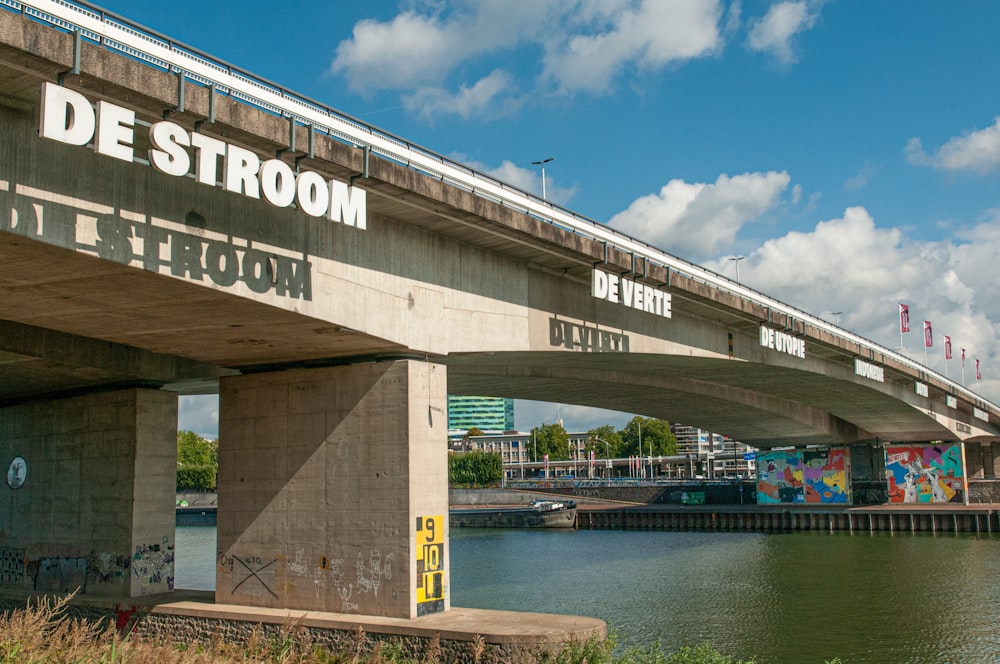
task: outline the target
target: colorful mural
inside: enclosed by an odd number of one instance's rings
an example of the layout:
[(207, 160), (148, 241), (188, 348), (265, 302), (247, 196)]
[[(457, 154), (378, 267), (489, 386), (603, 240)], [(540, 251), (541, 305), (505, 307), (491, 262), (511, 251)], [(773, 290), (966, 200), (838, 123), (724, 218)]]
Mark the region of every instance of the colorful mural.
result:
[(891, 503), (926, 503), (963, 502), (967, 491), (962, 444), (942, 444), (936, 445), (891, 446), (886, 448), (886, 469), (889, 485), (889, 497)]
[(845, 504), (849, 502), (848, 488), (847, 451), (843, 449), (761, 451), (757, 453), (758, 483), (758, 504), (795, 503), (819, 504), (824, 503), (840, 503)]

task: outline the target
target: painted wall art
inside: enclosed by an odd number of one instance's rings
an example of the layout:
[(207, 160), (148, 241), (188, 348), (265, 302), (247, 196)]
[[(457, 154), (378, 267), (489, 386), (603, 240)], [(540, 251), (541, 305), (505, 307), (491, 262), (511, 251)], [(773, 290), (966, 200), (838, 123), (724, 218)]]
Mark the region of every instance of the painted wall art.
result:
[(890, 503), (931, 503), (964, 502), (967, 491), (967, 479), (965, 475), (963, 449), (961, 444), (891, 446), (886, 448), (886, 472), (888, 481)]
[(846, 504), (850, 502), (848, 479), (849, 469), (847, 449), (803, 449), (762, 451), (757, 453), (758, 482), (757, 487), (758, 504)]

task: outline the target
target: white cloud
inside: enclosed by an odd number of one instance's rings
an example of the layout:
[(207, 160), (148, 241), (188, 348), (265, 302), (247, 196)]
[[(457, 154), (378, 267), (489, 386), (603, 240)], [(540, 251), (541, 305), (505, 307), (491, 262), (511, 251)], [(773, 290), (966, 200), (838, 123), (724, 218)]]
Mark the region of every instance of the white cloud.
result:
[(658, 193), (645, 196), (636, 200), (624, 211), (611, 218), (609, 225), (672, 253), (694, 259), (716, 254), (724, 247), (732, 245), (741, 228), (777, 205), (790, 180), (788, 173), (771, 171), (767, 173), (746, 173), (734, 176), (720, 175), (714, 184), (688, 183), (678, 179), (668, 182)]
[(427, 86), (439, 88), (451, 70), (460, 66), (469, 58), (515, 48), (523, 41), (535, 41), (547, 22), (551, 2), (508, 3), (501, 0), (483, 0), (460, 5), (446, 16), (430, 6), (431, 13), (422, 13), (412, 9), (396, 16), (390, 21), (361, 20), (354, 27), (351, 39), (342, 41), (337, 47), (331, 71), (345, 76), (352, 90), (363, 92), (382, 89), (412, 90)]
[(464, 118), (476, 115), (482, 118), (498, 117), (513, 111), (520, 105), (520, 101), (510, 96), (512, 79), (508, 73), (500, 70), (495, 70), (486, 77), (469, 86), (461, 86), (458, 92), (453, 94), (440, 88), (421, 88), (410, 95), (404, 96), (404, 107), (408, 110), (416, 111), (419, 115), (428, 118), (439, 115), (454, 114)]
[(178, 430), (189, 430), (209, 440), (218, 439), (219, 423), (219, 399), (217, 394), (206, 395), (178, 396)]
[[(955, 356), (946, 368), (951, 378), (960, 380), (959, 348), (967, 348), (966, 385), (975, 387), (974, 358), (982, 359), (984, 375), (980, 393), (994, 401), (1000, 400), (1000, 287), (994, 277), (1000, 258), (1000, 215), (994, 216), (952, 238), (938, 241), (908, 240), (900, 228), (879, 229), (868, 212), (863, 207), (848, 208), (841, 218), (819, 222), (811, 232), (795, 232), (767, 241), (740, 263), (741, 281), (763, 293), (833, 322), (832, 311), (840, 312), (840, 325), (889, 348), (899, 347), (898, 303), (909, 304), (913, 332), (904, 335), (903, 352), (919, 363), (924, 359), (920, 324), (925, 320), (932, 321), (936, 343), (928, 355), (930, 367), (944, 375), (943, 335), (951, 335)], [(725, 256), (705, 264), (711, 269), (722, 272), (728, 267)]]
[(791, 64), (796, 59), (792, 44), (792, 40), (794, 36), (813, 27), (819, 18), (819, 6), (816, 2), (803, 1), (799, 2), (782, 2), (772, 5), (763, 17), (751, 21), (747, 44), (751, 50), (770, 53), (781, 63), (785, 65)]
[(907, 158), (913, 165), (930, 166), (938, 169), (954, 171), (972, 171), (980, 173), (986, 173), (1000, 169), (1000, 116), (998, 116), (992, 126), (951, 139), (939, 148), (936, 153), (929, 155), (925, 153), (920, 138), (911, 138), (906, 147)]
[[(472, 114), (497, 80), (497, 71), (507, 71), (505, 85), (511, 84), (515, 65), (523, 68), (515, 73), (523, 88), (532, 87), (535, 80), (560, 93), (588, 92), (601, 93), (612, 88), (615, 78), (628, 68), (643, 74), (716, 52), (723, 44), (718, 25), (723, 15), (718, 0), (537, 0), (511, 3), (504, 0), (469, 1), (447, 10), (432, 4), (399, 14), (389, 21), (363, 20), (354, 26), (351, 38), (339, 43), (330, 70), (344, 77), (352, 90), (363, 93), (394, 89), (408, 94), (407, 105), (425, 115), (440, 112), (462, 113), (454, 109), (454, 103)], [(494, 72), (484, 78), (480, 72), (484, 65)], [(478, 77), (478, 83), (449, 80)], [(538, 58), (521, 58), (526, 53), (538, 52)], [(729, 17), (738, 19), (738, 8)]]
[(877, 169), (870, 162), (866, 161), (862, 166), (859, 172), (847, 180), (844, 185), (845, 189), (855, 191), (865, 188), (869, 184)]
[(563, 39), (551, 42), (546, 52), (544, 77), (553, 81), (557, 90), (570, 93), (578, 91), (601, 92), (609, 88), (613, 77), (630, 63), (641, 70), (655, 70), (670, 64), (711, 54), (722, 46), (718, 23), (723, 13), (715, 0), (646, 0), (637, 6), (616, 6), (617, 11), (608, 16), (608, 23), (595, 32), (587, 34), (565, 34)]
[(331, 66), (335, 73), (344, 72), (351, 88), (358, 91), (381, 88), (408, 87), (414, 84), (437, 82), (452, 65), (453, 57), (458, 55), (450, 33), (436, 17), (418, 15), (411, 11), (399, 15), (387, 24), (365, 19), (354, 26), (352, 39), (340, 43), (337, 48), (337, 55)]
[[(541, 170), (536, 167), (521, 167), (508, 160), (504, 160), (499, 167), (491, 168), (477, 162), (465, 160), (463, 155), (454, 155), (453, 158), (466, 164), (476, 170), (496, 178), (521, 190), (541, 196), (542, 192), (541, 181)], [(564, 187), (556, 184), (550, 172), (546, 172), (546, 197), (548, 201), (561, 205), (567, 204), (576, 192), (576, 187)]]

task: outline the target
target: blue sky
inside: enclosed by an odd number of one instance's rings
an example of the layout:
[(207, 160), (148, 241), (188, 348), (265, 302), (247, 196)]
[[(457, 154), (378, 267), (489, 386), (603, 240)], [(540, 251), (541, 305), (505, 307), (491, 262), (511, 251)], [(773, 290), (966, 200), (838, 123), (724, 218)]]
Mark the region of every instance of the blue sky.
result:
[[(985, 0), (937, 1), (717, 2), (713, 0), (521, 0), (365, 2), (173, 1), (167, 4), (107, 0), (106, 8), (381, 128), (540, 194), (540, 170), (530, 162), (552, 157), (546, 168), (546, 195), (557, 203), (731, 277), (738, 257), (741, 282), (893, 348), (899, 345), (897, 304), (908, 303), (915, 330), (904, 337), (903, 351), (922, 361), (921, 320), (932, 321), (936, 339), (928, 364), (944, 374), (942, 335), (951, 336), (956, 356), (946, 367), (950, 377), (959, 378), (958, 348), (967, 350), (966, 385), (1000, 402), (1000, 60), (1000, 3)], [(560, 416), (571, 430), (624, 421), (626, 417), (572, 407), (518, 402), (517, 426), (524, 429)], [(215, 402), (205, 399), (183, 402), (181, 426), (212, 435)], [(980, 358), (983, 380), (976, 386), (973, 358)]]

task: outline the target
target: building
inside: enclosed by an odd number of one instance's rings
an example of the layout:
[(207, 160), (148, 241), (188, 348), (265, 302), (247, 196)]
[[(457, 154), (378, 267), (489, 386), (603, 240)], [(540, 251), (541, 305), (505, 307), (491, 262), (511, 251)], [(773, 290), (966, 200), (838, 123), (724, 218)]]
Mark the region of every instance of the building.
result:
[(682, 466), (678, 466), (672, 476), (680, 477), (701, 476), (707, 479), (719, 479), (736, 476), (751, 477), (755, 471), (755, 464), (752, 458), (752, 448), (730, 438), (694, 427), (675, 423), (670, 427), (677, 440), (678, 446), (678, 454), (687, 456), (690, 461), (686, 473)]
[(587, 448), (589, 437), (588, 432), (566, 432), (569, 438), (570, 460), (553, 460), (548, 463), (537, 452), (531, 432), (508, 431), (501, 434), (487, 434), (465, 438), (454, 438), (450, 441), (449, 448), (451, 452), (459, 453), (474, 450), (499, 453), (505, 466), (506, 479), (541, 477), (560, 478), (566, 477), (587, 478), (606, 477), (610, 475), (610, 467), (605, 460), (592, 459)]
[(504, 462), (506, 479), (545, 477), (555, 479), (572, 477), (576, 479), (679, 479), (700, 477), (705, 479), (748, 478), (754, 476), (755, 466), (751, 447), (730, 438), (686, 425), (672, 425), (671, 429), (678, 441), (678, 455), (667, 457), (655, 456), (651, 459), (647, 456), (614, 459), (592, 458), (588, 450), (589, 432), (568, 432), (570, 453), (569, 460), (551, 460), (547, 463), (535, 450), (531, 432), (506, 431), (502, 433), (491, 433), (465, 438), (466, 429), (450, 440), (450, 451), (457, 453), (474, 450), (499, 453)]
[(494, 397), (462, 396), (448, 395), (448, 418), (449, 438), (462, 438), (471, 428), (477, 428), (484, 432), (500, 433), (514, 430), (514, 414), (513, 399)]

